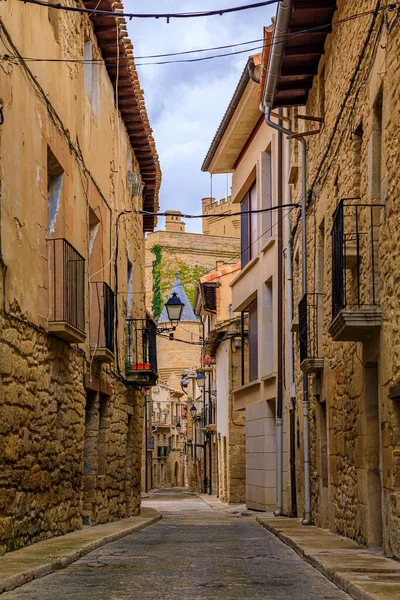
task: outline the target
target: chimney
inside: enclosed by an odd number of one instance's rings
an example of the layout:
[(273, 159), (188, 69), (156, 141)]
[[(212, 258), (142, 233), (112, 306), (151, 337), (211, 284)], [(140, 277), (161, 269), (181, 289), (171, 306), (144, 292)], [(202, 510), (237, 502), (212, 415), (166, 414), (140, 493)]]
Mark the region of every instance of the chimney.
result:
[(175, 232), (184, 233), (185, 231), (185, 223), (181, 221), (181, 211), (167, 210), (166, 213), (166, 232), (172, 232), (177, 233)]

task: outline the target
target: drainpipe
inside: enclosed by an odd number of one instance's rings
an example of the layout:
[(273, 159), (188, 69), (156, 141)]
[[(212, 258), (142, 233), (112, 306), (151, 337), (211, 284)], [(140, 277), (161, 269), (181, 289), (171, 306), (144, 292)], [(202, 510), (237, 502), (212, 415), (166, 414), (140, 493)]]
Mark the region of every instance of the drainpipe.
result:
[[(291, 325), (293, 320), (293, 287), (292, 268), (290, 216), (287, 211), (285, 218), (286, 256), (287, 296), (287, 325), (288, 347), (289, 373), (289, 427), (290, 467), (291, 497), (291, 517), (297, 517), (296, 477), (295, 468), (295, 393), (294, 370), (294, 357), (293, 334), (291, 329)], [(291, 191), (289, 181), (290, 163), (289, 159), (290, 153), (290, 140), (287, 138), (285, 155), (286, 157), (286, 171), (285, 202), (290, 203)]]
[[(282, 209), (278, 209), (278, 213), (277, 232), (278, 230), (277, 241), (278, 262), (277, 269), (277, 280), (278, 285), (277, 296), (277, 329), (278, 345), (277, 386), (276, 432), (276, 442), (277, 446), (276, 465), (276, 505), (275, 516), (280, 516), (283, 511), (283, 292), (283, 234)], [(279, 208), (283, 203), (282, 199), (283, 163), (283, 135), (281, 131), (278, 131), (277, 192), (277, 204)], [(279, 119), (278, 123), (280, 126), (283, 122)], [(282, 109), (279, 109), (279, 114), (282, 115)]]
[(250, 57), (248, 63), (248, 73), (251, 80), (258, 84), (260, 83), (260, 77), (255, 74), (255, 65), (253, 57)]
[[(272, 47), (269, 59), (266, 84), (263, 99), (266, 123), (271, 127), (285, 134), (290, 138), (294, 132), (275, 123), (271, 119), (271, 112), (274, 101), (277, 82), (281, 69), (284, 48), (292, 5), (292, 0), (281, 0), (278, 6)], [(303, 374), (303, 413), (304, 457), (304, 515), (303, 524), (307, 526), (311, 521), (310, 480), (309, 437), (309, 407), (308, 378), (307, 374)], [(301, 145), (302, 176), (301, 201), (302, 241), (302, 295), (307, 293), (307, 256), (306, 233), (306, 194), (307, 190), (306, 181), (307, 176), (306, 169), (307, 151), (305, 137), (296, 138)], [(276, 38), (281, 41), (275, 43)]]
[[(304, 438), (303, 442), (304, 448), (304, 516), (303, 524), (307, 525), (311, 523), (310, 483), (310, 468), (309, 445), (309, 402), (308, 377), (305, 372), (303, 375), (303, 434)], [(307, 257), (306, 234), (306, 196), (307, 192), (306, 181), (306, 162), (307, 156), (306, 145), (306, 141), (304, 137), (296, 138), (301, 144), (302, 177), (301, 200), (302, 241), (302, 295), (306, 294), (307, 290)], [(290, 137), (294, 132), (279, 125), (273, 122), (270, 117), (271, 107), (267, 106), (265, 109), (265, 118), (268, 125)]]

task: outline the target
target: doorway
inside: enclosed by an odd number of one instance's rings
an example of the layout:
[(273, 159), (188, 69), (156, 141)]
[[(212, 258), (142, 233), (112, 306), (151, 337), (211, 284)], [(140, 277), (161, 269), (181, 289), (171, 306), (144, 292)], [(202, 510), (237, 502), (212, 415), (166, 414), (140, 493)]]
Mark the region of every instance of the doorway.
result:
[(83, 453), (83, 507), (82, 518), (84, 526), (93, 523), (94, 515), (94, 511), (93, 500), (97, 483), (98, 454), (97, 441), (98, 436), (99, 418), (97, 407), (97, 394), (91, 390), (87, 390), (85, 413), (84, 444)]
[(380, 470), (381, 453), (380, 448), (380, 425), (379, 402), (378, 366), (377, 362), (366, 362), (364, 370), (365, 392), (365, 410), (366, 444), (367, 497), (367, 540), (368, 546), (382, 546), (382, 488)]
[(178, 462), (175, 462), (174, 475), (174, 485), (175, 487), (179, 487), (179, 467)]

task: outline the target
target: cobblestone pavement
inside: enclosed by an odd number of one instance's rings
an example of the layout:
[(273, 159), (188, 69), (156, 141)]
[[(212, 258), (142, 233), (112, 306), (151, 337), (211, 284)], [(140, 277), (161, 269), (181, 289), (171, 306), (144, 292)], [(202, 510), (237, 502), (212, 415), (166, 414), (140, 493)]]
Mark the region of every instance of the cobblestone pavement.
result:
[(200, 499), (183, 491), (165, 490), (151, 494), (144, 503), (162, 512), (163, 519), (150, 527), (94, 551), (65, 569), (3, 595), (0, 600), (242, 600), (319, 600), (328, 599), (342, 600), (351, 598), (339, 590), (289, 548), (255, 522), (253, 518), (211, 508)]

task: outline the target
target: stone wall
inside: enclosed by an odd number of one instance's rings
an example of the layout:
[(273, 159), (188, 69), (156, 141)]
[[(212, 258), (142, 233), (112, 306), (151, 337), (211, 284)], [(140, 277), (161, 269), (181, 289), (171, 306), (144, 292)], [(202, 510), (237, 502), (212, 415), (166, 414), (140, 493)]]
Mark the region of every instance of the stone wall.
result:
[[(0, 554), (34, 542), (80, 528), (83, 523), (95, 524), (135, 514), (140, 511), (139, 475), (143, 413), (143, 395), (139, 392), (130, 392), (114, 377), (109, 377), (103, 394), (86, 389), (84, 374), (89, 369), (84, 353), (15, 318), (1, 316), (0, 362), (1, 366), (0, 387)], [(99, 420), (99, 399), (108, 405), (100, 425)], [(99, 435), (99, 425), (104, 429)]]
[[(399, 476), (400, 420), (399, 402), (390, 397), (390, 390), (399, 383), (400, 356), (399, 301), (400, 264), (398, 254), (400, 243), (399, 227), (400, 211), (398, 199), (400, 188), (398, 157), (400, 122), (399, 60), (400, 52), (399, 21), (392, 29), (385, 27), (383, 13), (363, 17), (363, 26), (356, 20), (335, 26), (326, 41), (325, 52), (306, 107), (298, 110), (303, 114), (324, 117), (321, 134), (308, 138), (308, 173), (309, 205), (307, 219), (308, 291), (324, 293), (320, 315), (319, 354), (324, 360), (323, 372), (310, 378), (310, 435), (312, 518), (314, 522), (371, 546), (383, 545), (387, 554), (400, 558), (400, 480)], [(376, 303), (381, 310), (382, 324), (379, 333), (367, 333), (361, 341), (334, 341), (328, 331), (332, 318), (332, 258), (331, 233), (334, 211), (340, 199), (360, 197), (359, 203), (384, 204), (384, 208), (374, 208), (375, 273)], [(302, 408), (302, 378), (296, 352), (297, 419), (300, 443), (297, 452), (297, 485), (300, 512), (304, 505)], [(371, 239), (366, 218), (361, 216), (360, 227), (366, 233), (361, 242), (364, 255), (362, 260), (360, 289), (363, 305), (371, 289), (371, 260), (365, 252)], [(335, 20), (375, 8), (377, 2), (358, 0), (351, 3), (339, 2)], [(294, 242), (295, 307), (301, 299), (299, 282), (301, 265), (300, 232), (298, 227)], [(349, 266), (346, 270), (349, 297), (354, 299), (357, 286), (356, 272)], [(292, 201), (300, 200), (300, 176), (293, 187)], [(298, 152), (292, 142), (292, 165), (299, 166)], [(309, 128), (309, 123), (301, 121), (300, 132)], [(345, 101), (354, 72), (354, 83)], [(349, 310), (358, 310), (358, 306), (350, 306)], [(371, 36), (367, 38), (372, 23)]]
[(240, 235), (240, 217), (238, 216), (227, 217), (226, 215), (229, 215), (238, 211), (237, 205), (233, 205), (231, 199), (231, 195), (228, 198), (217, 201), (213, 198), (202, 198), (202, 213), (209, 216), (202, 220), (202, 231), (204, 235), (239, 237)]
[[(129, 188), (128, 170), (141, 176), (125, 125), (115, 105), (114, 90), (104, 64), (95, 66), (98, 77), (88, 86), (87, 70), (62, 59), (50, 68), (42, 63), (12, 65), (0, 71), (1, 102), (5, 118), (0, 130), (1, 244), (0, 373), (0, 553), (81, 527), (83, 523), (97, 524), (140, 512), (140, 477), (143, 425), (143, 391), (127, 387), (124, 369), (126, 353), (125, 316), (145, 318), (143, 218), (132, 212), (142, 206), (143, 199)], [(44, 9), (33, 14), (33, 7), (5, 6), (2, 12), (2, 33), (22, 56), (39, 55), (81, 60), (87, 42), (95, 58), (101, 56), (91, 20), (87, 16)], [(107, 285), (118, 292), (110, 338), (115, 336), (114, 354), (106, 345), (103, 328), (105, 309), (104, 294), (97, 295), (92, 284)], [(62, 247), (75, 250), (56, 273), (50, 252), (58, 238), (64, 240)], [(74, 288), (75, 263), (80, 263), (82, 278)], [(52, 177), (57, 177), (57, 194), (53, 196)], [(61, 319), (55, 304), (65, 307)], [(118, 246), (116, 215), (125, 210), (118, 222)]]

